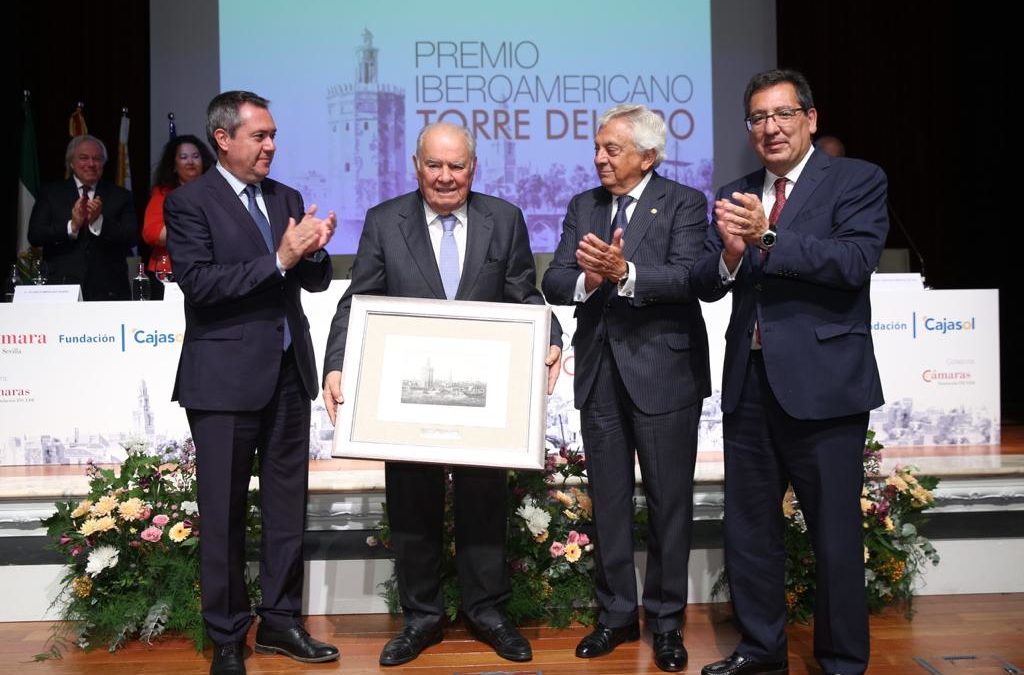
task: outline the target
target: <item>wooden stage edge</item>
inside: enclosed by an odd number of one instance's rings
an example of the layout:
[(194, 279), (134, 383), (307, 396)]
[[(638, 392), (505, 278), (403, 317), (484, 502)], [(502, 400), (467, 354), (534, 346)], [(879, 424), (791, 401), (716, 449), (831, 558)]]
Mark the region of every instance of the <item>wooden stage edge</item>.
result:
[[(340, 662), (325, 664), (301, 664), (281, 656), (250, 655), (245, 662), (249, 673), (415, 673), (419, 675), (449, 673), (542, 673), (549, 675), (596, 673), (657, 673), (647, 633), (640, 642), (623, 644), (607, 657), (584, 661), (574, 657), (575, 644), (589, 630), (581, 625), (560, 630), (530, 625), (523, 629), (535, 649), (532, 663), (515, 664), (501, 660), (483, 644), (474, 640), (459, 623), (447, 628), (444, 643), (427, 649), (419, 658), (403, 667), (383, 669), (376, 664), (381, 647), (400, 625), (399, 619), (385, 615), (310, 616), (306, 626), (314, 636), (337, 644), (343, 653)], [(919, 597), (915, 602), (916, 616), (909, 622), (900, 610), (892, 609), (871, 617), (872, 655), (869, 675), (912, 675), (916, 673), (1014, 673), (1024, 666), (1024, 593)], [(102, 647), (88, 653), (71, 646), (61, 659), (31, 664), (33, 655), (44, 650), (53, 624), (35, 621), (30, 623), (0, 623), (0, 673), (107, 675), (208, 673), (211, 652), (197, 653), (189, 642), (179, 639), (163, 639), (151, 646), (134, 643), (112, 655)], [(699, 673), (701, 666), (730, 653), (737, 639), (726, 603), (689, 606), (684, 638), (691, 658), (686, 673)], [(790, 675), (816, 674), (820, 672), (813, 658), (811, 626), (790, 626)], [(255, 630), (251, 630), (248, 643), (251, 650)], [(934, 670), (921, 666), (922, 660)]]

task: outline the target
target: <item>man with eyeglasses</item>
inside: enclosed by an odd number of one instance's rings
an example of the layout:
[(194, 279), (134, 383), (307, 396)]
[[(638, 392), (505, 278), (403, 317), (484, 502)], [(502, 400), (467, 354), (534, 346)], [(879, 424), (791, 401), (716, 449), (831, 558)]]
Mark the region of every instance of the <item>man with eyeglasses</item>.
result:
[[(535, 284), (535, 267), (523, 212), (508, 201), (471, 191), (476, 164), (475, 139), (467, 129), (444, 122), (425, 126), (418, 136), (413, 160), (419, 190), (380, 203), (367, 212), (353, 268), (351, 284), (339, 302), (327, 342), (323, 399), (332, 424), (342, 403), (342, 367), (347, 367), (345, 351), (352, 296), (362, 294), (471, 301), (546, 304)], [(378, 661), (383, 666), (397, 666), (413, 660), (426, 648), (441, 642), (446, 609), (441, 574), (444, 521), (445, 466), (391, 461), (385, 463), (386, 499), (404, 629), (385, 644)], [(530, 645), (504, 612), (512, 591), (505, 555), (507, 470), (464, 466), (453, 468), (455, 553), (461, 604), (471, 631), (504, 659), (520, 662), (533, 659)], [(561, 326), (552, 316), (549, 350), (547, 392), (551, 394), (561, 366)]]
[(870, 278), (879, 260), (888, 229), (885, 176), (877, 166), (855, 159), (833, 158), (811, 147), (818, 120), (810, 88), (800, 72), (773, 70), (753, 76), (745, 91), (746, 121), (750, 142), (764, 168), (720, 189), (703, 255), (694, 267), (693, 285), (702, 301), (717, 301), (732, 291), (732, 316), (727, 330), (722, 395), (725, 459), (725, 556), (733, 605), (741, 639), (732, 656), (704, 667), (702, 675), (788, 674), (782, 500), (787, 484), (792, 484), (808, 524), (816, 557), (814, 654), (825, 673), (864, 674), (870, 652), (864, 580), (860, 495), (863, 483), (863, 451), (869, 411), (884, 402), (870, 331)]

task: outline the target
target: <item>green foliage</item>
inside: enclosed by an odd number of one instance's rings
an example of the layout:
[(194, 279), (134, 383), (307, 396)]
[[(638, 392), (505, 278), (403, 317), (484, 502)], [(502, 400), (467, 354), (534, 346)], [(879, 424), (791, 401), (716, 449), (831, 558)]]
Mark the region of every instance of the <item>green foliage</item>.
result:
[[(151, 451), (142, 441), (126, 442), (127, 458), (117, 470), (88, 465), (89, 491), (87, 498), (78, 503), (58, 502), (55, 514), (43, 522), (57, 549), (66, 557), (67, 569), (56, 604), (66, 624), (56, 626), (49, 651), (36, 658), (48, 658), (60, 653), (64, 635), (70, 634), (77, 646), (87, 649), (103, 644), (112, 652), (135, 637), (149, 643), (168, 631), (189, 637), (200, 651), (206, 640), (200, 605), (198, 543), (200, 524), (196, 492), (194, 445), (189, 438), (183, 443), (170, 443)], [(258, 496), (254, 491), (250, 496), (249, 542), (259, 543)], [(250, 597), (257, 603), (259, 590), (257, 579), (248, 579)]]

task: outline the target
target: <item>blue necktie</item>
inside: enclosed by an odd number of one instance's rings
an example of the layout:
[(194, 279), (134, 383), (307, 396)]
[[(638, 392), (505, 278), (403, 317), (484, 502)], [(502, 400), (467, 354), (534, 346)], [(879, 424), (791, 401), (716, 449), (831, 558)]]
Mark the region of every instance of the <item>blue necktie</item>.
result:
[(261, 233), (269, 251), (274, 251), (272, 235), (270, 225), (266, 217), (260, 209), (256, 200), (257, 192), (257, 186), (252, 184), (248, 184), (245, 189), (248, 200), (248, 209), (251, 216), (258, 227)]
[[(251, 216), (258, 227), (269, 251), (274, 253), (272, 234), (269, 222), (259, 207), (256, 200), (257, 190), (257, 186), (252, 184), (248, 184), (245, 189), (248, 200), (248, 209)], [(291, 344), (290, 328), (286, 314), (284, 320), (283, 343), (282, 349), (286, 351)]]
[(454, 215), (447, 215), (440, 218), (443, 229), (443, 233), (440, 247), (439, 266), (443, 285), (447, 299), (453, 299), (457, 291), (460, 277), (459, 266), (459, 256), (456, 242), (454, 236), (454, 229), (458, 221)]
[[(617, 211), (613, 222), (611, 235), (614, 235), (615, 230), (621, 228), (624, 233), (628, 224), (627, 208), (633, 199), (629, 194), (622, 195), (617, 198)], [(608, 237), (610, 242), (612, 237)]]

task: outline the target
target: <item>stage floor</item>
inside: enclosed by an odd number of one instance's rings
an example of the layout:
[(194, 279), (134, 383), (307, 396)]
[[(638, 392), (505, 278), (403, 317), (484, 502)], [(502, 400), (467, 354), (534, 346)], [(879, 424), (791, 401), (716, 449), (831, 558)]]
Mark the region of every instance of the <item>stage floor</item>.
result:
[[(609, 656), (586, 661), (574, 657), (575, 645), (589, 630), (581, 625), (560, 630), (527, 625), (523, 631), (533, 645), (534, 660), (519, 665), (501, 660), (483, 644), (473, 639), (460, 623), (447, 628), (444, 643), (426, 649), (417, 660), (398, 668), (381, 669), (376, 663), (381, 647), (400, 627), (400, 619), (386, 615), (333, 615), (307, 618), (307, 627), (315, 637), (333, 642), (342, 650), (339, 663), (304, 665), (281, 656), (250, 655), (245, 663), (250, 674), (286, 673), (297, 674), (405, 672), (418, 674), (511, 674), (578, 675), (586, 673), (657, 673), (647, 632), (639, 642), (622, 644)], [(869, 675), (927, 675), (1019, 673), (1024, 665), (1024, 594), (925, 596), (915, 600), (916, 617), (909, 622), (899, 610), (888, 610), (871, 618), (872, 651)], [(151, 646), (135, 643), (112, 655), (101, 647), (87, 653), (70, 646), (63, 659), (29, 664), (34, 654), (44, 651), (52, 623), (0, 623), (0, 673), (107, 675), (207, 673), (210, 665), (210, 650), (198, 654), (189, 642), (178, 639), (162, 640)], [(729, 654), (738, 639), (726, 604), (692, 604), (687, 608), (684, 638), (690, 656), (686, 673), (698, 673), (702, 665)], [(820, 674), (814, 661), (811, 626), (790, 625), (790, 675)], [(248, 643), (251, 650), (255, 629), (251, 630)]]

